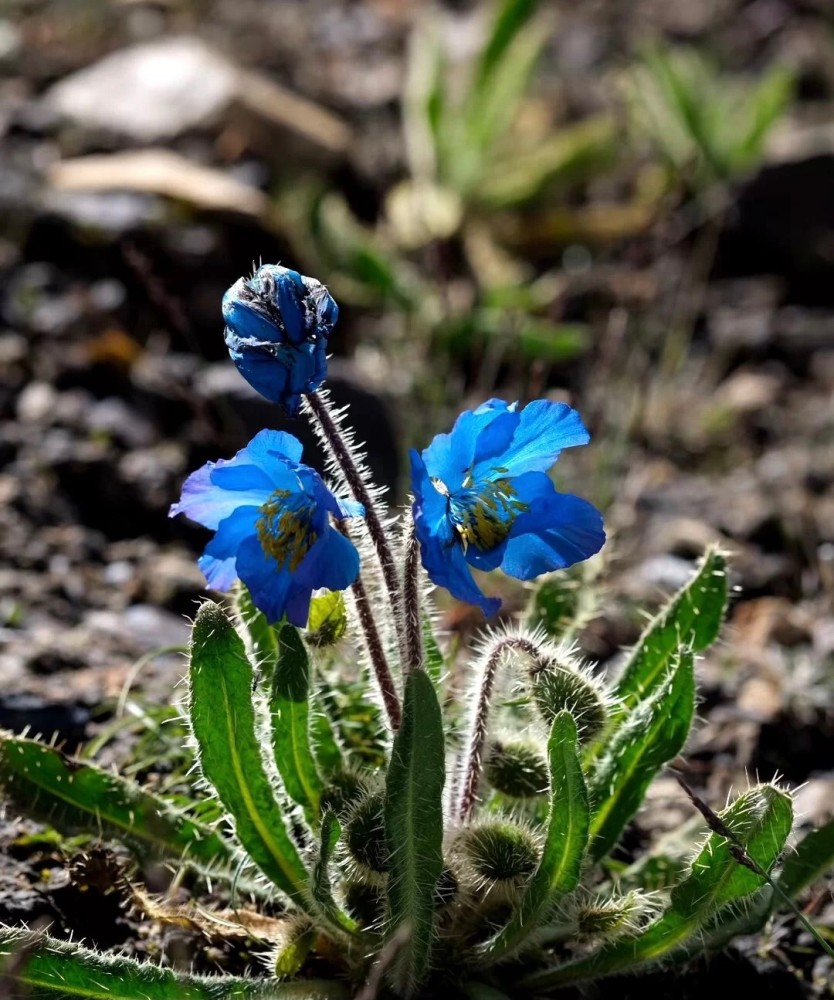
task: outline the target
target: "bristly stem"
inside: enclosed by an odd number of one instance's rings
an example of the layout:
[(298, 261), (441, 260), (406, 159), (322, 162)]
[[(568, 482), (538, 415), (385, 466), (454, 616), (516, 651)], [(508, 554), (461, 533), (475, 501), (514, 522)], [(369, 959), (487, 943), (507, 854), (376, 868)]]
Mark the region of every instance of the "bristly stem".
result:
[(459, 819), (466, 822), (477, 800), (478, 788), (481, 776), (483, 751), (488, 731), (490, 707), (497, 671), (504, 653), (510, 650), (517, 650), (534, 659), (538, 659), (540, 652), (538, 646), (530, 640), (520, 636), (504, 636), (497, 640), (486, 658), (472, 726), (468, 759), (459, 809)]
[[(374, 618), (366, 589), (360, 575), (352, 586), (357, 610), (368, 653), (378, 684), (390, 726), (394, 732), (401, 726), (402, 712), (394, 681), (386, 657), (382, 640)], [(342, 524), (339, 528), (345, 536), (349, 537), (347, 530)]]
[(401, 593), (395, 559), (377, 509), (375, 500), (334, 419), (327, 402), (320, 393), (311, 393), (305, 396), (305, 402), (318, 422), (324, 438), (356, 501), (365, 507), (364, 519), (369, 535), (377, 553), (385, 587), (388, 592), (399, 634), (401, 614)]
[(420, 598), (420, 553), (419, 544), (415, 535), (413, 520), (409, 517), (404, 540), (404, 571), (402, 597), (403, 601), (403, 622), (405, 645), (405, 656), (404, 671), (406, 675), (423, 668), (423, 643)]

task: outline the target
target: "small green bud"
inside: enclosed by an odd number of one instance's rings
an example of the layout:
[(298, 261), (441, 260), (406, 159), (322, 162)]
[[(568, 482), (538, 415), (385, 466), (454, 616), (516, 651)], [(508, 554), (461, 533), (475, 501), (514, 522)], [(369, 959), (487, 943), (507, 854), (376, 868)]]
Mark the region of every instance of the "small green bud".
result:
[(525, 827), (508, 820), (491, 820), (463, 829), (455, 841), (455, 850), (466, 863), (477, 880), (486, 888), (496, 885), (513, 886), (524, 883), (538, 867), (540, 855), (539, 845), (534, 835)]
[(385, 837), (384, 820), (384, 794), (378, 791), (366, 795), (354, 803), (344, 829), (344, 841), (351, 856), (359, 865), (374, 872), (382, 874), (388, 871), (388, 851)]
[(334, 645), (346, 634), (348, 619), (342, 592), (334, 591), (312, 598), (305, 637), (308, 643), (317, 647), (326, 647)]
[(532, 744), (520, 741), (496, 741), (492, 743), (487, 752), (484, 763), (484, 775), (491, 786), (496, 790), (510, 797), (522, 799), (535, 797), (547, 792), (549, 784), (549, 775), (546, 760)]
[(554, 663), (531, 673), (531, 683), (534, 702), (548, 727), (559, 712), (566, 709), (573, 715), (580, 740), (585, 743), (597, 736), (606, 724), (608, 717), (608, 706), (602, 683), (594, 678), (569, 667)]

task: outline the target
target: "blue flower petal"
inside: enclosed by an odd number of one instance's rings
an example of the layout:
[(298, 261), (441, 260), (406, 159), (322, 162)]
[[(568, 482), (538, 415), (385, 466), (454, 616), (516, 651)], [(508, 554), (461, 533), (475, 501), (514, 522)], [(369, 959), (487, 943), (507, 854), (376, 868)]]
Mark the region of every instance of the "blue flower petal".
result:
[(272, 478), (260, 468), (251, 464), (238, 464), (233, 461), (226, 463), (218, 463), (210, 474), (211, 483), (216, 487), (226, 491), (231, 491), (237, 493), (257, 493), (262, 495), (261, 503), (265, 502), (275, 488)]
[(283, 273), (275, 275), (275, 280), (277, 304), (289, 339), (295, 345), (303, 339), (305, 333), (304, 314), (304, 307), (305, 290), (300, 275), (295, 271), (284, 268)]
[(184, 483), (180, 501), (172, 505), (169, 511), (169, 516), (173, 517), (180, 513), (184, 514), (192, 520), (212, 530), (216, 530), (220, 522), (231, 515), (240, 506), (258, 506), (267, 500), (269, 494), (261, 490), (248, 491), (226, 490), (214, 484), (211, 477), (217, 466), (210, 461), (190, 475)]
[(430, 477), (440, 479), (450, 492), (454, 492), (462, 486), (474, 463), (476, 455), (476, 446), (480, 435), (494, 422), (501, 419), (508, 409), (507, 404), (500, 400), (489, 400), (473, 411), (466, 411), (459, 416), (450, 434), (438, 434), (421, 454)]
[(274, 460), (275, 456), (286, 458), (295, 464), (301, 461), (303, 448), (302, 443), (293, 435), (286, 432), (269, 429), (259, 431), (239, 455), (246, 454), (252, 463), (271, 473), (275, 465)]
[(283, 618), (293, 579), (292, 573), (279, 567), (275, 560), (266, 555), (262, 549), (257, 536), (251, 536), (242, 543), (238, 552), (236, 565), (238, 574), (249, 590), (254, 604), (263, 612), (271, 625)]
[(416, 532), (420, 541), (436, 535), (442, 543), (451, 544), (457, 540), (448, 515), (448, 498), (439, 492), (432, 482), (427, 468), (420, 453), (412, 449), (410, 453), (411, 471), (411, 484), (415, 499), (413, 510)]
[(507, 574), (523, 580), (532, 579), (542, 574), (567, 567), (590, 557), (601, 549), (605, 541), (602, 515), (591, 503), (577, 496), (557, 492), (549, 478), (544, 473), (529, 473), (515, 480), (519, 496), (530, 504), (530, 511), (519, 516), (507, 541), (501, 567)]
[(310, 591), (324, 587), (331, 590), (343, 590), (353, 584), (358, 577), (360, 561), (358, 551), (350, 540), (334, 529), (329, 528), (317, 539), (294, 574), (294, 584), (300, 588)]
[(220, 591), (228, 591), (238, 577), (235, 558), (218, 559), (205, 554), (198, 559), (198, 566), (206, 578), (208, 584), (212, 589)]
[[(500, 455), (500, 465), (511, 476), (518, 476), (528, 472), (546, 472), (555, 462), (563, 448), (587, 444), (590, 438), (578, 412), (566, 404), (537, 400), (526, 405), (518, 414), (518, 425), (509, 444)], [(495, 464), (496, 453), (480, 458), (472, 477), (476, 479), (490, 475), (490, 467)]]
[(248, 279), (241, 278), (224, 293), (221, 309), (224, 323), (228, 331), (240, 342), (261, 343), (277, 343), (280, 332), (278, 328), (257, 304), (250, 302), (247, 287)]
[(243, 542), (246, 538), (256, 533), (256, 523), (260, 515), (260, 511), (258, 507), (243, 506), (236, 509), (231, 515), (220, 522), (214, 537), (205, 548), (204, 554), (217, 559), (223, 559), (234, 558)]

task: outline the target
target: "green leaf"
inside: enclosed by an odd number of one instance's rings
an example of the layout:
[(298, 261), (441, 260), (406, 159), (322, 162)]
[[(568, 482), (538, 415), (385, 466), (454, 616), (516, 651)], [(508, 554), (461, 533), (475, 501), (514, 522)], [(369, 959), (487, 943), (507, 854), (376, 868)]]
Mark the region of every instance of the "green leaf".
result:
[(190, 674), (190, 724), (197, 747), (199, 762), (204, 778), (214, 786), (220, 799), (232, 817), (237, 838), (252, 860), (277, 887), (302, 906), (306, 903), (307, 872), (285, 824), (285, 810), (277, 801), (261, 755), (261, 740), (256, 728), (252, 696), (253, 672), (240, 637), (221, 608), (213, 602), (205, 602), (198, 612), (192, 632)]
[(543, 852), (538, 868), (530, 880), (510, 922), (494, 937), (479, 949), (479, 955), (484, 962), (498, 961), (512, 954), (540, 925), (554, 904), (562, 897), (576, 888), (580, 882), (582, 861), (588, 843), (589, 815), (588, 797), (578, 752), (576, 723), (569, 712), (561, 711), (554, 719), (548, 744), (550, 779), (550, 805)]
[(348, 1000), (348, 990), (340, 983), (319, 980), (282, 983), (274, 979), (249, 979), (241, 977), (185, 975), (149, 962), (140, 963), (128, 958), (105, 955), (74, 943), (62, 941), (35, 932), (0, 928), (0, 956), (5, 956), (9, 965), (3, 978), (4, 985), (10, 986), (7, 977), (24, 987), (29, 1000), (163, 1000)]
[(335, 813), (328, 809), (322, 818), (321, 827), (320, 850), (312, 871), (312, 895), (321, 913), (331, 926), (344, 933), (353, 934), (358, 933), (358, 924), (338, 907), (333, 897), (329, 870), (329, 866), (341, 834), (341, 827)]
[(323, 784), (317, 770), (312, 750), (309, 720), (310, 710), (310, 670), (307, 652), (298, 630), (287, 622), (278, 631), (278, 658), (273, 672), (269, 701), (272, 743), (276, 764), (287, 794), (304, 809), (305, 814), (312, 825), (317, 825)]
[(389, 919), (389, 939), (397, 942), (398, 952), (392, 968), (392, 975), (401, 994), (410, 995), (417, 989), (428, 968), (434, 930), (435, 889), (443, 868), (443, 821), (442, 794), (445, 777), (443, 724), (439, 705), (432, 682), (424, 672), (416, 671), (405, 680), (402, 723), (394, 738), (387, 778), (384, 810), (386, 839), (390, 861), (388, 889)]
[(688, 737), (694, 713), (695, 690), (694, 685), (693, 652), (689, 649), (681, 649), (672, 661), (665, 679), (649, 699), (632, 711), (607, 744), (603, 755), (598, 758), (589, 785), (593, 807), (590, 832), (594, 840), (591, 852), (594, 859), (599, 860), (614, 847), (625, 826), (640, 806), (649, 784), (662, 766), (682, 751)]
[(556, 185), (563, 189), (589, 176), (615, 160), (618, 147), (616, 126), (607, 116), (597, 116), (560, 130), (520, 156), (507, 153), (491, 165), (474, 191), (474, 196), (479, 203), (494, 210), (510, 208), (532, 200), (546, 191), (551, 193)]
[(795, 852), (788, 855), (783, 866), (777, 885), (787, 896), (794, 897), (834, 867), (834, 818), (820, 828), (811, 831), (797, 844)]
[(422, 621), (422, 631), (425, 663), (427, 672), (435, 687), (439, 686), (446, 668), (445, 659), (437, 638), (432, 621), (428, 615), (424, 615)]
[(56, 749), (26, 738), (3, 735), (0, 739), (0, 784), (6, 797), (27, 814), (43, 818), (63, 831), (99, 831), (122, 840), (137, 849), (164, 857), (186, 859), (207, 868), (231, 864), (235, 851), (215, 831), (191, 819), (159, 798), (129, 781), (91, 765), (73, 760)]
[(616, 685), (615, 693), (626, 709), (631, 708), (647, 697), (665, 677), (670, 662), (680, 646), (689, 646), (694, 653), (703, 650), (716, 639), (722, 623), (727, 602), (727, 573), (725, 556), (716, 548), (712, 546), (706, 553), (693, 577), (647, 626), (626, 663)]
[[(627, 971), (665, 959), (684, 949), (709, 922), (724, 912), (737, 913), (738, 904), (756, 892), (765, 882), (764, 878), (738, 860), (738, 849), (720, 834), (711, 833), (692, 864), (688, 874), (672, 891), (669, 907), (662, 916), (638, 935), (605, 947), (586, 957), (524, 977), (518, 985), (522, 991), (537, 994), (585, 980)], [(771, 785), (757, 786), (742, 795), (719, 815), (750, 859), (764, 871), (768, 873), (782, 852), (791, 828), (793, 816), (790, 796)]]
[(490, 35), (478, 61), (474, 85), (476, 90), (484, 90), (490, 83), (492, 77), (505, 58), (508, 51), (524, 27), (531, 20), (538, 7), (538, 0), (504, 0), (496, 12)]

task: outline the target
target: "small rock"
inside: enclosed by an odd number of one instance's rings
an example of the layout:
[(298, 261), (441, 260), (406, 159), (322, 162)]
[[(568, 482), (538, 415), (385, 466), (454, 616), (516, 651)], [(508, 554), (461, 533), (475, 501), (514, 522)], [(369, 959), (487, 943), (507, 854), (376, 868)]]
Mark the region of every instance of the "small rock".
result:
[(218, 118), (231, 102), (236, 88), (236, 72), (228, 62), (196, 38), (186, 36), (158, 40), (118, 51), (58, 82), (45, 95), (44, 102), (52, 110), (86, 128), (123, 135), (141, 143), (151, 143), (173, 138), (188, 130), (206, 125)]
[(55, 405), (57, 393), (48, 383), (34, 382), (27, 386), (20, 394), (17, 404), (17, 415), (19, 420), (24, 423), (44, 423), (51, 415)]

